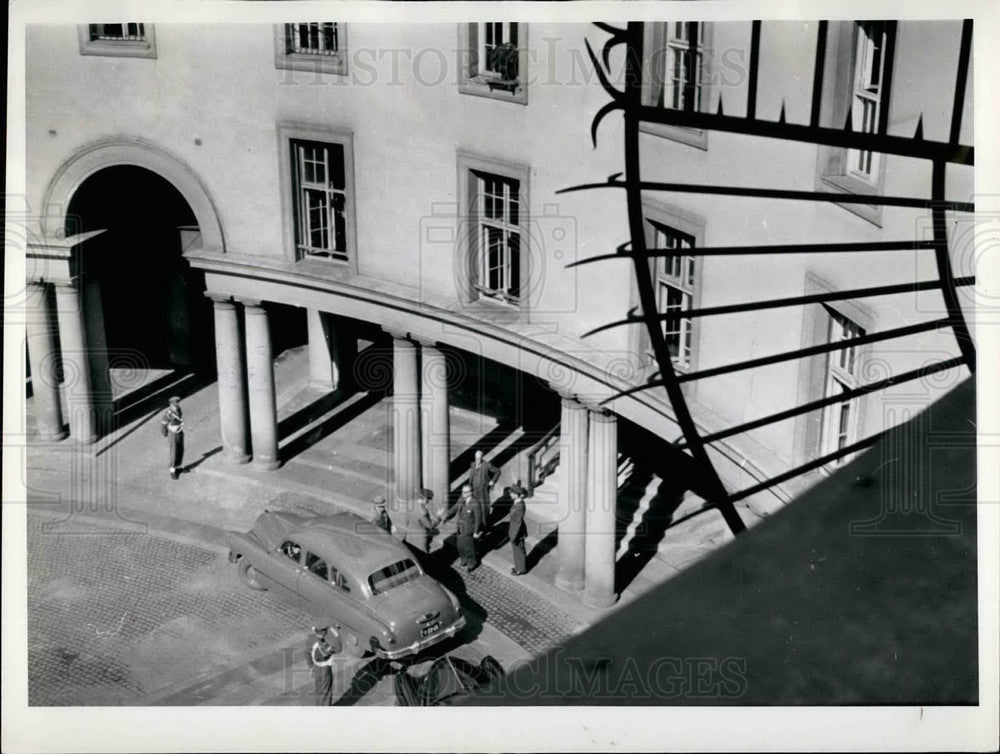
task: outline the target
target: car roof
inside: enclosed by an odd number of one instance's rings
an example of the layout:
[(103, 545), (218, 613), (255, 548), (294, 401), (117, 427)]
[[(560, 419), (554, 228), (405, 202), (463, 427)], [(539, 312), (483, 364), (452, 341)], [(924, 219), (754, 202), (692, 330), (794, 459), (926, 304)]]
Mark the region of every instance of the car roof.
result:
[(307, 519), (298, 527), (289, 532), (287, 536), (317, 555), (333, 559), (341, 563), (349, 563), (359, 571), (354, 574), (363, 578), (386, 566), (396, 563), (405, 558), (413, 559), (409, 549), (389, 534), (371, 522), (351, 513), (343, 512), (335, 514)]

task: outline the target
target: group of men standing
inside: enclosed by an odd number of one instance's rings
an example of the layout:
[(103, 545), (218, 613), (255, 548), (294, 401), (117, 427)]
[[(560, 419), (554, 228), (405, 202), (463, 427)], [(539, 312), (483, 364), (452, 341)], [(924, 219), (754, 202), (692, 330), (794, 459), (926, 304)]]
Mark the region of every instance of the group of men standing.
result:
[[(435, 516), (432, 504), (433, 492), (426, 489), (419, 490), (419, 511), (412, 523), (418, 530), (406, 533), (406, 540), (423, 552), (430, 552), (431, 543), (441, 521), (456, 515), (457, 526), (456, 545), (461, 565), (469, 573), (479, 567), (480, 547), (489, 526), (491, 493), (501, 475), (499, 469), (484, 459), (482, 451), (477, 449), (470, 468), (468, 481), (463, 485), (459, 501), (441, 516)], [(511, 574), (522, 575), (527, 572), (525, 547), (526, 527), (524, 520), (526, 489), (518, 483), (508, 488), (512, 501), (507, 537), (511, 543), (514, 563)], [(380, 495), (374, 500), (373, 519), (375, 524), (388, 532), (397, 531), (386, 510), (385, 497)]]

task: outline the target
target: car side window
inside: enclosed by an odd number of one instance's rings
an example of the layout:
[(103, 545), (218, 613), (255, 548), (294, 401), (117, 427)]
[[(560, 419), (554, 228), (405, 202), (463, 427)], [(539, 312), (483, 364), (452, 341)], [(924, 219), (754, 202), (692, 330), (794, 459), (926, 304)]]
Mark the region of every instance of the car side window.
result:
[(329, 567), (330, 573), (330, 583), (335, 586), (348, 593), (350, 590), (347, 580), (335, 567), (331, 566)]
[(328, 567), (325, 560), (312, 553), (307, 552), (306, 561), (306, 568), (311, 572), (325, 581), (328, 579)]
[(290, 540), (287, 540), (279, 546), (279, 551), (289, 558), (297, 563), (300, 563), (301, 553), (301, 547), (296, 543)]

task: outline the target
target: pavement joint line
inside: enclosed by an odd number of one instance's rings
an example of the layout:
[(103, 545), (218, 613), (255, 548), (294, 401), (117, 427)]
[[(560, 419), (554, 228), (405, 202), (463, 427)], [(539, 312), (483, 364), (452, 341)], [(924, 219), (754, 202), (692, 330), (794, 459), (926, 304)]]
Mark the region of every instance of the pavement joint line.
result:
[(377, 486), (384, 486), (388, 485), (388, 479), (379, 479), (371, 475), (364, 472), (355, 471), (336, 464), (325, 464), (319, 461), (306, 458), (296, 457), (288, 461), (285, 465), (302, 465), (324, 471), (327, 471), (350, 477), (373, 484)]

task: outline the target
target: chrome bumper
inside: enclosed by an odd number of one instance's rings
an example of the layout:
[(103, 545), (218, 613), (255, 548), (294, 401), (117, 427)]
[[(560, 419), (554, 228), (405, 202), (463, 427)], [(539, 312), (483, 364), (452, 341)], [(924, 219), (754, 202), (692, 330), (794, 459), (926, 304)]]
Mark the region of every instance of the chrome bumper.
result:
[(375, 649), (375, 655), (383, 659), (394, 660), (420, 652), (444, 639), (452, 637), (465, 626), (466, 620), (464, 616), (460, 616), (457, 620), (447, 628), (422, 639), (407, 646), (387, 651), (381, 648)]

